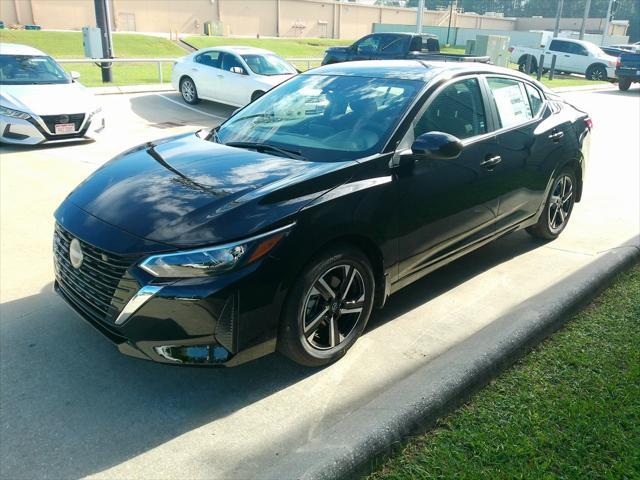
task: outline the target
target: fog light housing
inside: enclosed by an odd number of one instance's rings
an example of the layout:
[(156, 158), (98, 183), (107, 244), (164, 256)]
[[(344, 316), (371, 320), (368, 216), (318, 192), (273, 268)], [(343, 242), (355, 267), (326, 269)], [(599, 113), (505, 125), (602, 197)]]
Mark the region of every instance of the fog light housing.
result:
[(207, 345), (174, 345), (154, 347), (154, 351), (162, 357), (174, 363), (187, 364), (207, 364), (212, 365), (224, 363), (231, 358), (231, 353), (219, 344), (209, 344)]

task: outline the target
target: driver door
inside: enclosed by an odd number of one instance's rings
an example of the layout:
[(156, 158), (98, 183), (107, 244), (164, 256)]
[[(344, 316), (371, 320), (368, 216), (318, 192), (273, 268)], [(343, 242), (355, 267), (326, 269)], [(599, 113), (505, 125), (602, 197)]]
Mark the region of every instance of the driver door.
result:
[(354, 45), (355, 49), (353, 60), (370, 60), (375, 58), (379, 51), (380, 43), (380, 35), (370, 35), (362, 39)]
[(483, 162), (492, 155), (496, 147), (495, 137), (491, 134), (489, 110), (486, 106), (486, 96), (476, 78), (467, 78), (449, 83), (431, 96), (400, 144), (409, 149), (415, 138), (427, 132), (436, 131), (448, 133), (463, 141), (464, 147), (459, 157), (454, 160), (434, 160), (402, 155), (394, 177), (398, 197), (399, 253), (399, 278), (410, 276), (426, 269), (437, 261), (455, 253), (465, 247), (492, 235), (497, 214), (500, 190), (495, 188), (492, 172)]

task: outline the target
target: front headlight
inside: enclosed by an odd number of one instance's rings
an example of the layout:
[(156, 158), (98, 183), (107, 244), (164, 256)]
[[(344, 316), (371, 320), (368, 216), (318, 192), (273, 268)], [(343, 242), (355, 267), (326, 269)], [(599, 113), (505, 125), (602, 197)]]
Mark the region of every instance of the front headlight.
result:
[(27, 113), (9, 108), (2, 106), (0, 106), (0, 114), (11, 117), (16, 118), (27, 120), (27, 119), (32, 118), (30, 117), (32, 116)]
[(141, 268), (156, 277), (165, 278), (181, 278), (215, 276), (249, 264), (264, 256), (270, 251), (287, 235), (294, 224), (290, 224), (284, 227), (240, 241), (218, 246), (151, 256), (146, 259), (140, 264)]

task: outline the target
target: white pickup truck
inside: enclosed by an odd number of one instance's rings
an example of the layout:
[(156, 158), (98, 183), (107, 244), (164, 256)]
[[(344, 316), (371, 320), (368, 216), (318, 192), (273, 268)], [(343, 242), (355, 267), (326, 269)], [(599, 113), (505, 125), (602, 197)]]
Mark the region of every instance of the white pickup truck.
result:
[(597, 46), (591, 42), (562, 38), (554, 38), (545, 48), (521, 47), (517, 46), (510, 48), (511, 56), (511, 62), (518, 64), (520, 71), (525, 72), (531, 56), (530, 70), (528, 73), (537, 72), (538, 66), (538, 60), (541, 54), (545, 55), (543, 69), (547, 69), (551, 67), (552, 56), (556, 55), (555, 71), (559, 72), (583, 74), (590, 80), (601, 80), (614, 79), (617, 58), (606, 54)]

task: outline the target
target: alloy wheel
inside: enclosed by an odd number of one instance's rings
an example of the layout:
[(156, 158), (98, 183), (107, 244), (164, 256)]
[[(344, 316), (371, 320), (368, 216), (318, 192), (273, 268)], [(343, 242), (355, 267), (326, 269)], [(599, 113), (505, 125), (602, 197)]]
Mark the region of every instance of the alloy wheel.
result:
[(188, 80), (184, 80), (182, 83), (181, 92), (184, 99), (188, 102), (192, 102), (194, 99), (196, 94), (195, 91), (195, 87), (192, 81)]
[(365, 305), (366, 289), (362, 274), (357, 267), (351, 264), (342, 264), (330, 268), (318, 277), (307, 293), (303, 307), (303, 336), (311, 347), (318, 350), (328, 350), (334, 348), (343, 342), (354, 330), (358, 324)]
[(552, 233), (557, 233), (563, 229), (571, 212), (573, 205), (574, 196), (573, 181), (569, 175), (562, 175), (556, 182), (549, 201), (548, 215), (549, 229)]

